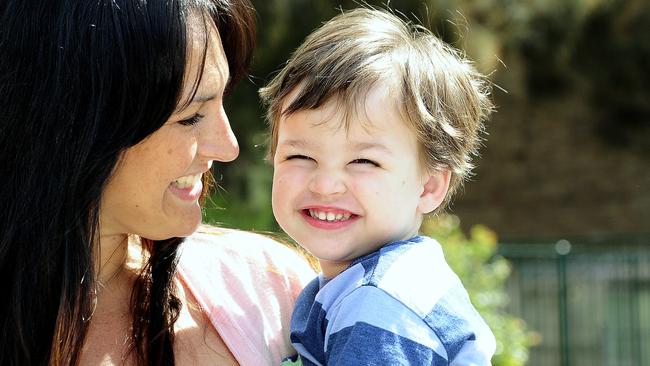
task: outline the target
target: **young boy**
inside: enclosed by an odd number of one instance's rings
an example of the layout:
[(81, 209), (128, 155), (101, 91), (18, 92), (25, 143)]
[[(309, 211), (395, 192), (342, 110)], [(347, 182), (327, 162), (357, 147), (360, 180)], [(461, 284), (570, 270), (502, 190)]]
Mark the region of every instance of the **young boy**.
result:
[(297, 242), (318, 258), (323, 273), (305, 288), (298, 299), (291, 323), (291, 339), (304, 365), (489, 365), (496, 342), (489, 328), (474, 309), (461, 282), (446, 263), (437, 241), (417, 234), (424, 215), (441, 210), (471, 170), (471, 156), (477, 153), (483, 121), (491, 111), (487, 83), (466, 60), (423, 28), (404, 22), (386, 11), (359, 9), (340, 14), (310, 35), (275, 78), (259, 92), (268, 106), (267, 118), (271, 126), (270, 156), (273, 161), (273, 212), (280, 226)]

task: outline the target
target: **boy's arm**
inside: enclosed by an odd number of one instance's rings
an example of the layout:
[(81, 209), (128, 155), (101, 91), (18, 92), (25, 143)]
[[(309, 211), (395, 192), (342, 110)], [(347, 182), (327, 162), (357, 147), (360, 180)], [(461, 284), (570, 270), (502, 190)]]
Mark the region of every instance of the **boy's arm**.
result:
[(351, 365), (370, 364), (403, 365), (489, 365), (492, 352), (488, 347), (482, 347), (471, 327), (476, 324), (457, 317), (451, 326), (448, 322), (440, 328), (432, 327), (411, 309), (384, 291), (373, 286), (363, 286), (349, 294), (334, 310), (329, 319), (326, 332), (326, 357), (328, 365)]
[(492, 332), (472, 304), (464, 287), (459, 282), (454, 286), (449, 287), (446, 293), (436, 304), (425, 319), (439, 336), (446, 348), (449, 355), (449, 366), (491, 365), (491, 358), (495, 352), (496, 342)]

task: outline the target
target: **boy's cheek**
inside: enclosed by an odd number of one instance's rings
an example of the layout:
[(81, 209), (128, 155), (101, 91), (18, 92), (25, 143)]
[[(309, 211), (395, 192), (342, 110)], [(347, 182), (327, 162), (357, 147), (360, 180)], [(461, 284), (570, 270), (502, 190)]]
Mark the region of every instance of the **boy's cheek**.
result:
[(290, 193), (298, 188), (295, 186), (299, 185), (299, 178), (295, 175), (293, 175), (289, 172), (279, 172), (274, 175), (273, 182), (274, 194), (279, 195), (277, 194), (285, 195), (292, 194)]
[(275, 168), (274, 177), (278, 179), (286, 182), (293, 181), (298, 181), (302, 180), (305, 174), (304, 169), (294, 166), (288, 166), (284, 165), (286, 166), (281, 166), (276, 169)]

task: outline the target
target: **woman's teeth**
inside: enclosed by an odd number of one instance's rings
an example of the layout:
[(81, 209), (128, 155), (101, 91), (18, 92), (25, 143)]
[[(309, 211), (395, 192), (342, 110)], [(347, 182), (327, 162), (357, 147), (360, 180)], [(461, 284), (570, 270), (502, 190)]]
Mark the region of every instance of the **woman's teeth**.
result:
[(352, 213), (341, 213), (325, 212), (312, 209), (309, 209), (309, 215), (314, 218), (324, 221), (340, 221), (349, 219)]
[(172, 182), (172, 184), (176, 187), (180, 189), (185, 189), (193, 187), (201, 180), (202, 174), (198, 174), (196, 175), (190, 175), (181, 177)]

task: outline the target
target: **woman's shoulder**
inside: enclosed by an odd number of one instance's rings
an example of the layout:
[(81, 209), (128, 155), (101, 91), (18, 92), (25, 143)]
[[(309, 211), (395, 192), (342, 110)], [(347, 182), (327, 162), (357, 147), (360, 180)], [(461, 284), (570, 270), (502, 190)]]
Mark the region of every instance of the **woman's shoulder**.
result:
[(275, 364), (294, 352), (288, 337), (290, 316), (296, 299), (301, 290), (316, 275), (307, 260), (295, 250), (269, 237), (249, 232), (202, 226), (198, 232), (187, 238), (180, 249), (178, 272), (180, 280), (191, 292), (233, 354), (241, 364)]
[(253, 232), (202, 225), (197, 232), (186, 239), (181, 249), (181, 259), (189, 257), (198, 260), (212, 259), (221, 262), (243, 261), (253, 264), (265, 263), (302, 272), (307, 272), (313, 278), (314, 272), (306, 258), (295, 248), (291, 248), (289, 244), (282, 243), (269, 236)]

